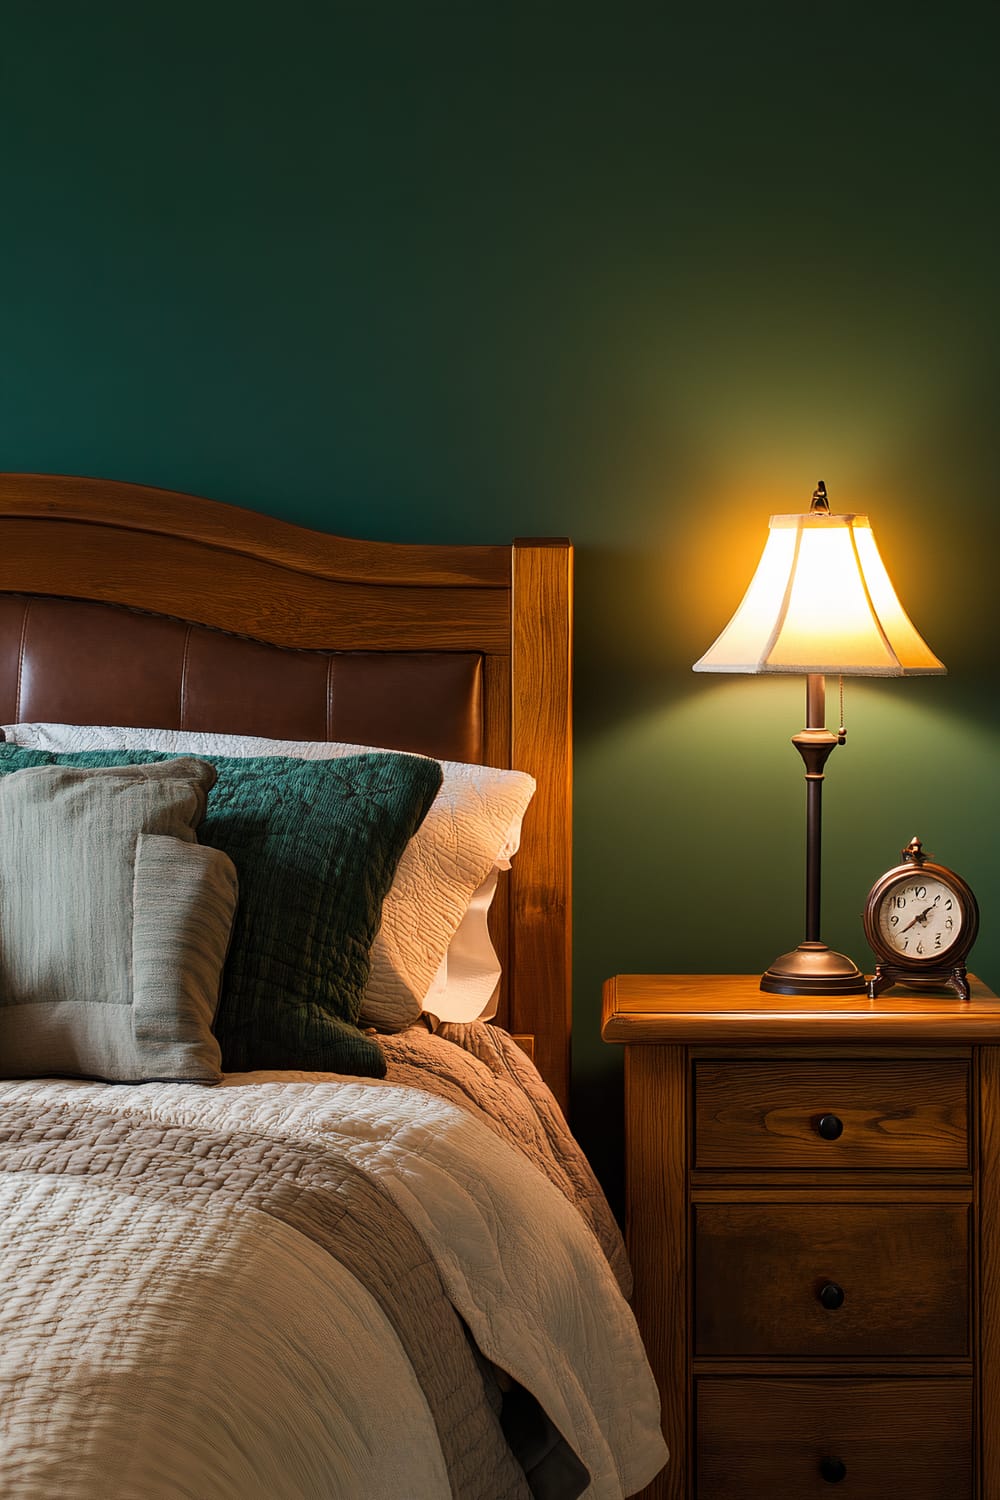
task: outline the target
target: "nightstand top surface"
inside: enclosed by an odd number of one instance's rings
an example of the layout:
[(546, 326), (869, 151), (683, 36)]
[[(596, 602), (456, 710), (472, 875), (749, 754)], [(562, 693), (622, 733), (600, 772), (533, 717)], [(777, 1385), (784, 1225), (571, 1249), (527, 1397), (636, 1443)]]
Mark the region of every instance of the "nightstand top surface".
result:
[(1000, 999), (981, 981), (970, 974), (970, 1000), (964, 1003), (948, 990), (918, 991), (895, 987), (871, 1001), (866, 995), (784, 996), (761, 992), (759, 975), (666, 974), (662, 975), (618, 975), (604, 984), (602, 1034), (606, 1042), (692, 1044), (733, 1042), (806, 1043), (822, 1041), (882, 1042), (922, 1042), (943, 1045), (1000, 1042)]

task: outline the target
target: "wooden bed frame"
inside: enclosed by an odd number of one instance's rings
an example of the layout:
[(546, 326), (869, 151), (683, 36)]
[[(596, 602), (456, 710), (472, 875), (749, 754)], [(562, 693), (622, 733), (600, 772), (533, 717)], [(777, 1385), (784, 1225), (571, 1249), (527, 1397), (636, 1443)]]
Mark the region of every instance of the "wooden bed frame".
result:
[[(490, 925), (505, 970), (498, 1020), (523, 1042), (564, 1109), (568, 1100), (570, 1023), (571, 687), (572, 548), (565, 539), (519, 540), (508, 546), (409, 545), (334, 537), (227, 504), (139, 485), (77, 477), (0, 474), (0, 593), (89, 601), (122, 607), (122, 630), (140, 611), (299, 651), (477, 653), (482, 659), (482, 763), (528, 770), (539, 784), (524, 825), (521, 849), (494, 902)], [(10, 639), (0, 644), (9, 653), (21, 648)]]

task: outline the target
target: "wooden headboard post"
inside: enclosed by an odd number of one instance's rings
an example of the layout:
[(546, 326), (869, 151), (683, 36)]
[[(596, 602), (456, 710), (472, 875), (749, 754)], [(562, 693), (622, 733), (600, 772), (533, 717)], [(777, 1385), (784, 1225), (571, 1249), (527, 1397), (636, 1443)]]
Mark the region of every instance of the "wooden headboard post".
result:
[[(238, 637), (244, 655), (264, 645), (306, 654), (371, 653), (474, 653), (482, 660), (481, 759), (533, 773), (539, 788), (525, 819), (521, 849), (494, 903), (490, 922), (505, 971), (498, 1019), (529, 1044), (541, 1072), (564, 1108), (569, 1089), (571, 776), (570, 690), (572, 549), (566, 540), (521, 540), (510, 546), (449, 546), (368, 542), (331, 536), (238, 507), (140, 485), (65, 476), (6, 474), (0, 482), (0, 720), (71, 717), (61, 705), (73, 701), (73, 722), (222, 730), (291, 738), (266, 699), (241, 705), (239, 725), (204, 697), (192, 708), (185, 690), (186, 646), (169, 686), (170, 722), (142, 722), (134, 699), (102, 661), (87, 660), (87, 675), (103, 711), (91, 710), (74, 668), (80, 641), (46, 623), (53, 692), (48, 694), (44, 669), (30, 664), (33, 599), (84, 601), (96, 607), (114, 640), (138, 640), (143, 629), (186, 639), (176, 622)], [(142, 650), (132, 645), (132, 684), (147, 687), (151, 668)], [(391, 748), (415, 749), (403, 726)], [(313, 738), (348, 738), (320, 731)]]
[(565, 539), (538, 541), (516, 539), (512, 555), (512, 765), (531, 770), (539, 784), (525, 824), (521, 851), (513, 864), (513, 937), (518, 978), (510, 1021), (511, 1029), (535, 1035), (534, 1059), (565, 1110), (568, 1106), (572, 993), (571, 978), (572, 720), (572, 548)]

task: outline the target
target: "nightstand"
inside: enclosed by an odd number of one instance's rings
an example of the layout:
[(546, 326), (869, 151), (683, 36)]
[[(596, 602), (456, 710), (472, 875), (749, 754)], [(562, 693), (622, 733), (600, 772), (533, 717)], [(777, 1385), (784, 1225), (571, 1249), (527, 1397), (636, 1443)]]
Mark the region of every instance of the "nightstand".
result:
[(757, 975), (618, 976), (604, 986), (603, 1038), (626, 1045), (627, 1236), (636, 1282), (634, 1307), (660, 1389), (671, 1462), (644, 1495), (662, 1500), (948, 1500), (1000, 1500), (1000, 1003), (977, 979), (967, 1003), (942, 993), (890, 991), (881, 996), (785, 997), (761, 993)]

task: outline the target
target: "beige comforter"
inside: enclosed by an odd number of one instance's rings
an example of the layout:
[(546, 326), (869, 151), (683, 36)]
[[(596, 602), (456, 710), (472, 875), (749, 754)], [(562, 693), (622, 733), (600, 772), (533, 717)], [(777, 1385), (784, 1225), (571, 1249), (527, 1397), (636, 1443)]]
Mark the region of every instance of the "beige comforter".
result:
[[(656, 1394), (618, 1278), (626, 1277), (620, 1238), (588, 1168), (533, 1070), (494, 1028), (462, 1027), (450, 1041), (419, 1030), (389, 1041), (390, 1075), (384, 1082), (301, 1074), (233, 1075), (218, 1089), (176, 1084), (121, 1086), (56, 1081), (0, 1083), (0, 1493), (8, 1500), (187, 1497), (191, 1500), (517, 1500), (566, 1492), (595, 1497), (621, 1497), (641, 1487), (663, 1461)], [(512, 1387), (535, 1401), (561, 1439), (536, 1465), (511, 1449), (502, 1393)]]

